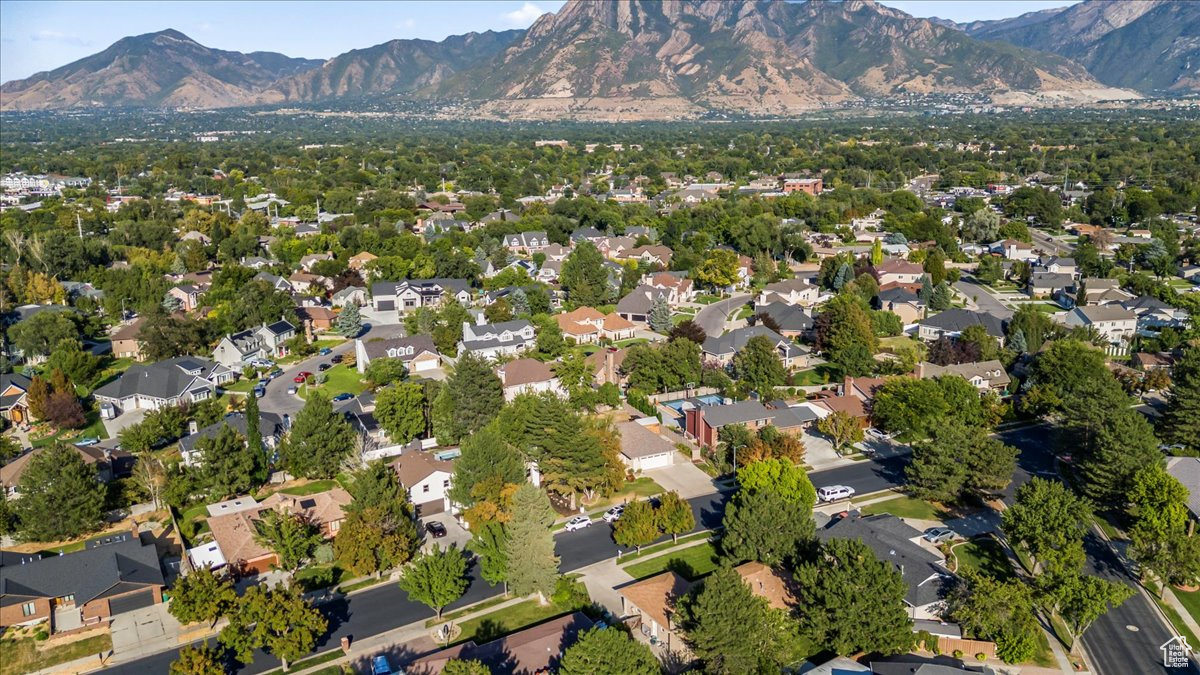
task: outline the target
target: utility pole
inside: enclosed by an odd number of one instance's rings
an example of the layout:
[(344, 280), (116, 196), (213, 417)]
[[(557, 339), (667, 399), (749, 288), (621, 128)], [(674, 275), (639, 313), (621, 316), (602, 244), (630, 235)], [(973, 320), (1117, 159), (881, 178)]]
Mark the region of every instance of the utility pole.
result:
[(81, 218), (80, 214), (77, 211), (76, 215), (78, 235), (81, 240), (84, 238), (82, 229)]

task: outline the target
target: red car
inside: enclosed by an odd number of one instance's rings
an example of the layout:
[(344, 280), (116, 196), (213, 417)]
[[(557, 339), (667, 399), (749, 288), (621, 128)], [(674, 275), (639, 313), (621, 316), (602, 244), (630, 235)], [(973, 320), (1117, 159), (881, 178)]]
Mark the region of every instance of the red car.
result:
[(304, 383), (307, 379), (313, 375), (311, 372), (306, 371), (302, 371), (293, 378), (293, 381), (298, 384)]

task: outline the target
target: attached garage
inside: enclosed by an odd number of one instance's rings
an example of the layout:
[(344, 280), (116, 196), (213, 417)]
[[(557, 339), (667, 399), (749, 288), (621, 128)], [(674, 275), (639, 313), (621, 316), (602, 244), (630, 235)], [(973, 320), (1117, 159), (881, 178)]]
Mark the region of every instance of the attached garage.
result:
[(673, 465), (675, 457), (675, 447), (670, 441), (658, 434), (658, 418), (647, 417), (617, 424), (621, 437), (621, 458), (626, 467), (635, 472), (665, 467)]
[(409, 364), (414, 372), (426, 372), (437, 369), (440, 365), (440, 360), (436, 355), (430, 354), (425, 354), (412, 359)]
[(147, 588), (143, 590), (110, 599), (109, 603), (110, 615), (115, 615), (150, 607), (155, 604), (155, 596), (154, 589)]
[(381, 299), (377, 299), (375, 302), (375, 307), (377, 311), (395, 311), (395, 299), (389, 299), (385, 300)]

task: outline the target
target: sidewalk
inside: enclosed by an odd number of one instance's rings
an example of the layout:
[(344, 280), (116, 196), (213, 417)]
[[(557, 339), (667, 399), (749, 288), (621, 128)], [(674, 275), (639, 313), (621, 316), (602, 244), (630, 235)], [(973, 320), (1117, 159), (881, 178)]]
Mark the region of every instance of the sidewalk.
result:
[(1177, 612), (1188, 629), (1197, 635), (1200, 635), (1200, 626), (1197, 622), (1179, 600), (1169, 585), (1164, 585), (1163, 590), (1163, 601)]

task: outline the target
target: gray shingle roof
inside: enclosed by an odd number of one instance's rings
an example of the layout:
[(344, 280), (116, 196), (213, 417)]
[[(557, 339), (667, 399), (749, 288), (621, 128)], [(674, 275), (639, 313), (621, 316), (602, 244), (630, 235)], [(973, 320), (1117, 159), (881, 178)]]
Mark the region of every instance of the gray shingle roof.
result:
[(814, 323), (813, 319), (803, 308), (781, 302), (773, 302), (755, 309), (755, 314), (766, 313), (783, 331), (802, 331), (810, 329)]
[[(211, 361), (196, 357), (178, 357), (147, 365), (133, 365), (118, 379), (103, 386), (95, 391), (95, 396), (116, 399), (121, 399), (138, 395), (166, 399), (176, 397), (185, 393), (196, 376), (192, 372), (200, 371), (200, 377), (208, 377), (219, 367)], [(205, 382), (206, 388), (212, 388), (211, 383)]]
[(82, 605), (94, 599), (126, 592), (141, 587), (164, 586), (164, 580), (154, 545), (143, 545), (137, 537), (130, 536), (125, 540), (59, 556), (49, 556), (37, 561), (5, 567), (0, 575), (0, 596), (39, 597), (58, 597), (74, 595), (76, 604)]
[[(414, 336), (365, 341), (363, 346), (368, 358), (372, 360), (380, 358), (397, 358), (403, 361), (409, 361), (422, 353), (429, 352), (434, 354), (438, 353), (432, 338), (428, 335), (420, 334)], [(396, 349), (396, 357), (389, 357), (388, 350)], [(413, 348), (411, 354), (406, 353), (409, 347)]]
[(932, 327), (951, 332), (959, 332), (972, 325), (982, 325), (991, 336), (998, 337), (1004, 337), (1004, 322), (1001, 318), (987, 312), (975, 312), (959, 308), (954, 308), (929, 317), (920, 322), (920, 325)]
[[(21, 374), (13, 373), (6, 374), (0, 374), (0, 392), (4, 391), (10, 387), (10, 385), (14, 385), (27, 392), (31, 384), (30, 379)], [(6, 409), (15, 404), (22, 394), (6, 396), (0, 397), (0, 409)]]
[[(187, 435), (180, 439), (179, 444), (182, 451), (188, 453), (192, 452), (200, 439), (215, 437), (223, 427), (228, 426), (235, 430), (245, 438), (247, 434), (247, 421), (244, 413), (236, 412), (228, 415), (217, 423), (201, 429), (197, 433)], [(259, 432), (261, 437), (280, 436), (284, 430), (284, 421), (282, 416), (266, 412), (260, 412)]]
[(774, 345), (785, 343), (788, 357), (798, 357), (804, 353), (800, 346), (771, 329), (762, 325), (738, 328), (718, 336), (710, 336), (706, 338), (702, 346), (703, 353), (719, 355), (735, 353), (741, 350), (751, 338), (761, 336), (768, 338)]
[(893, 515), (885, 514), (865, 517), (849, 516), (834, 520), (826, 527), (817, 532), (818, 538), (824, 541), (836, 538), (845, 539), (857, 539), (868, 546), (879, 559), (892, 563), (901, 573), (909, 589), (904, 600), (914, 607), (920, 607), (942, 599), (949, 588), (951, 576), (947, 569), (940, 564), (941, 558), (910, 540), (922, 534)]
[(775, 413), (767, 409), (761, 402), (750, 400), (725, 405), (702, 406), (701, 410), (707, 423), (712, 427), (717, 428), (732, 424), (739, 424), (759, 420), (770, 420)]

